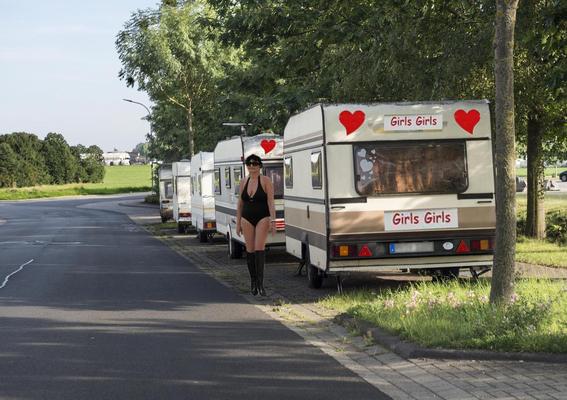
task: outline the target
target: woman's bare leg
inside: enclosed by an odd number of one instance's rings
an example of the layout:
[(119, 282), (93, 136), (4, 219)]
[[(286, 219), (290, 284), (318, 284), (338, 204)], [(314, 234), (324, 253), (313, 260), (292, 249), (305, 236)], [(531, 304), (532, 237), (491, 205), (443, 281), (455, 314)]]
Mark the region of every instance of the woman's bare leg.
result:
[(264, 250), (270, 224), (270, 217), (265, 217), (257, 223), (255, 231), (255, 235), (254, 250), (257, 251)]
[(246, 246), (246, 251), (250, 253), (254, 253), (255, 249), (255, 238), (256, 234), (255, 231), (256, 231), (254, 226), (248, 221), (246, 219), (242, 218), (241, 220), (241, 224)]

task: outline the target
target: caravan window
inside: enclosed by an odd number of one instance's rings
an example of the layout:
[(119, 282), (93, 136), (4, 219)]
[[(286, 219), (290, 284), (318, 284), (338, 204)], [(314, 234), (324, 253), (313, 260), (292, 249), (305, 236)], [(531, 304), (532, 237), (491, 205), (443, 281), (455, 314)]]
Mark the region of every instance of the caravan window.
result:
[(226, 167), (224, 170), (225, 180), (225, 188), (231, 189), (231, 180), (230, 171), (230, 167)]
[(277, 166), (273, 165), (271, 166), (263, 166), (263, 174), (270, 178), (273, 184), (274, 190), (274, 198), (279, 199), (283, 198), (283, 168), (281, 164)]
[(235, 167), (233, 171), (234, 175), (234, 194), (238, 195), (239, 193), (240, 186), (240, 182), (242, 178), (242, 167)]
[(312, 189), (322, 189), (322, 162), (321, 151), (319, 151), (311, 154), (311, 173)]
[(168, 199), (172, 199), (173, 195), (173, 186), (172, 182), (166, 182), (165, 185), (165, 197)]
[(220, 168), (216, 168), (214, 171), (214, 193), (220, 195), (221, 193), (221, 181)]
[(468, 175), (466, 165), (466, 146), (464, 141), (425, 141), (423, 142), (401, 142), (391, 143), (377, 142), (356, 144), (352, 147), (354, 151), (356, 190), (360, 195), (370, 195), (412, 193), (462, 193), (468, 188)]
[(293, 168), (292, 157), (290, 156), (284, 158), (284, 168), (285, 186), (286, 188), (291, 189), (293, 188)]

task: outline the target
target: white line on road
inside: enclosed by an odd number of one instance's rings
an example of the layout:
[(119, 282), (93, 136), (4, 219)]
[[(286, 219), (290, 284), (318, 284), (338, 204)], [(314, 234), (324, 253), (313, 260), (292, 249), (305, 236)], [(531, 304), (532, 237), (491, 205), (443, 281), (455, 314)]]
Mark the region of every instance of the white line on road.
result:
[(6, 277), (4, 281), (0, 287), (0, 289), (3, 289), (6, 285), (7, 284), (10, 277), (19, 272), (26, 266), (34, 261), (34, 259), (32, 259), (27, 262), (23, 264), (17, 269), (8, 275)]

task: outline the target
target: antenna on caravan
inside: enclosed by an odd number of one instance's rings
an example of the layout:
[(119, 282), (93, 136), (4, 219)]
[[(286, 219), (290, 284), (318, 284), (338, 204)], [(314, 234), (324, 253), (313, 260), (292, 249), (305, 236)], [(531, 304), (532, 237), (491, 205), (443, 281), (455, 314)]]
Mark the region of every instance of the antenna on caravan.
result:
[(225, 126), (231, 126), (240, 127), (240, 128), (242, 135), (246, 135), (246, 126), (252, 126), (252, 124), (251, 123), (233, 122), (223, 122), (222, 125)]

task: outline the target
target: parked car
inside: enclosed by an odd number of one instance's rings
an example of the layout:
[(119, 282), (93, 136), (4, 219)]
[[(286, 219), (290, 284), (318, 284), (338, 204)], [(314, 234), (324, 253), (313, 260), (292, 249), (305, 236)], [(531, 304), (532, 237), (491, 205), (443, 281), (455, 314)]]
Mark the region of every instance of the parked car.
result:
[(525, 179), (521, 177), (516, 176), (516, 192), (523, 192), (525, 189), (527, 185)]
[(567, 182), (567, 170), (562, 172), (559, 175), (559, 179), (563, 182)]

